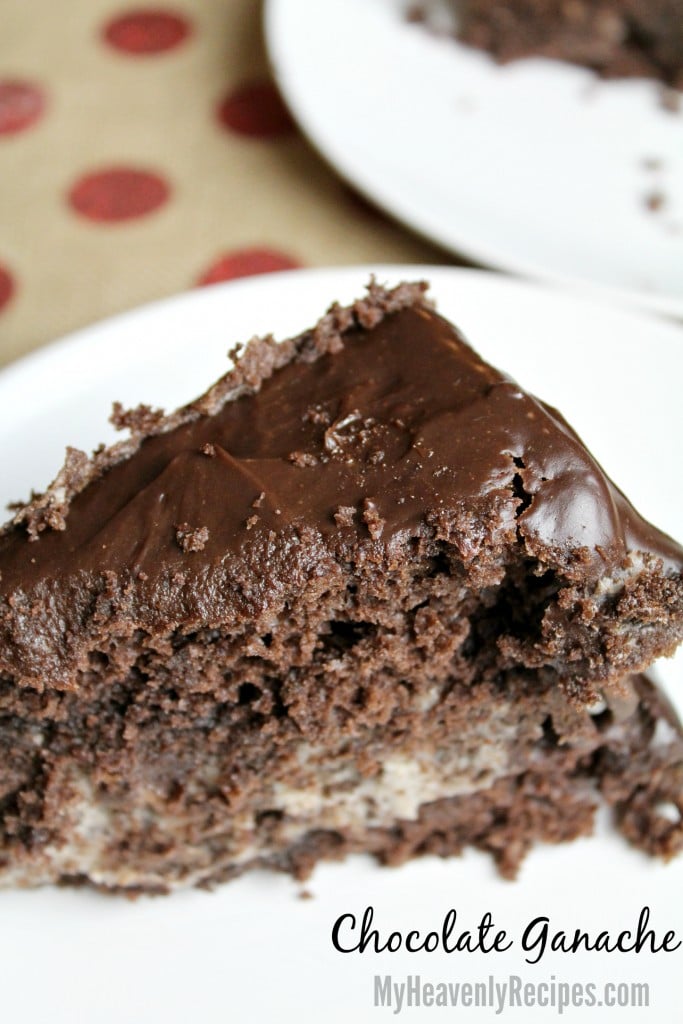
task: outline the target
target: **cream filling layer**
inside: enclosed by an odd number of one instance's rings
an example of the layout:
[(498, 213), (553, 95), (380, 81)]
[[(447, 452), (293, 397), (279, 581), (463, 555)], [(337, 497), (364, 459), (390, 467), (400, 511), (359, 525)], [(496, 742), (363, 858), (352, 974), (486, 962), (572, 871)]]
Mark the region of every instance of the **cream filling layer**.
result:
[[(126, 827), (125, 813), (107, 804), (84, 775), (71, 781), (73, 797), (65, 814), (64, 841), (44, 848), (15, 867), (0, 869), (0, 886), (35, 886), (51, 882), (66, 875), (84, 875), (100, 886), (181, 888), (195, 884), (223, 869), (240, 866), (275, 853), (302, 840), (310, 830), (340, 830), (360, 840), (368, 829), (387, 827), (399, 820), (415, 820), (422, 804), (485, 789), (510, 770), (509, 758), (512, 729), (505, 723), (497, 723), (496, 738), (467, 736), (467, 744), (456, 743), (450, 748), (408, 753), (394, 750), (372, 777), (363, 777), (349, 756), (325, 761), (323, 751), (302, 743), (297, 756), (305, 782), (293, 786), (277, 781), (260, 792), (257, 805), (230, 818), (228, 829), (219, 836), (220, 856), (212, 858), (208, 845), (184, 843), (174, 875), (152, 864), (124, 862), (121, 855), (112, 854)], [(157, 796), (138, 789), (135, 805), (129, 812), (129, 824), (135, 826), (153, 825), (157, 833), (181, 843), (189, 821), (180, 814), (165, 814)], [(256, 818), (268, 812), (278, 821), (271, 834), (259, 834)]]

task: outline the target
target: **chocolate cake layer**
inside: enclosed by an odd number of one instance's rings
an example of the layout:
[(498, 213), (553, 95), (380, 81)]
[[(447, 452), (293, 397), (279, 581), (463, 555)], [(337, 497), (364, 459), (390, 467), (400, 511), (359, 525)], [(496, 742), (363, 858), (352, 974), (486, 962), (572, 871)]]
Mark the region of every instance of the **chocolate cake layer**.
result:
[[(374, 715), (360, 710), (355, 725), (320, 733), (311, 719), (278, 714), (269, 692), (257, 694), (255, 684), (241, 684), (240, 697), (217, 708), (190, 683), (183, 703), (155, 681), (131, 698), (122, 724), (123, 688), (64, 701), (59, 722), (48, 722), (34, 708), (23, 724), (3, 722), (2, 746), (25, 757), (29, 772), (21, 799), (4, 802), (0, 879), (3, 884), (33, 885), (54, 881), (92, 884), (105, 889), (164, 892), (190, 884), (210, 885), (256, 866), (269, 866), (305, 877), (316, 861), (367, 850), (391, 865), (421, 853), (452, 854), (471, 844), (492, 853), (502, 874), (512, 878), (533, 842), (559, 842), (589, 833), (600, 794), (615, 808), (617, 824), (628, 838), (650, 853), (670, 857), (683, 847), (683, 737), (677, 720), (655, 689), (642, 677), (630, 679), (623, 697), (589, 710), (576, 708), (555, 688), (515, 677), (503, 685), (466, 686), (449, 680), (428, 690), (378, 679), (366, 685), (366, 699), (374, 701)], [(50, 744), (49, 770), (38, 766), (36, 753)], [(331, 701), (335, 676), (318, 701)], [(126, 742), (111, 742), (122, 727)]]
[[(631, 839), (667, 856), (680, 846), (681, 823), (656, 814), (657, 804), (680, 808), (680, 744), (674, 719), (624, 678), (675, 646), (683, 633), (683, 550), (639, 517), (560, 416), (479, 358), (456, 331), (425, 304), (422, 286), (403, 285), (391, 292), (372, 285), (367, 298), (344, 310), (335, 306), (316, 328), (289, 342), (252, 341), (233, 371), (196, 402), (168, 417), (144, 407), (114, 417), (133, 437), (89, 459), (74, 451), (54, 485), (17, 514), (0, 539), (0, 831), (0, 879), (28, 884), (78, 877), (106, 887), (160, 889), (217, 879), (259, 862), (298, 868), (335, 850), (370, 849), (391, 860), (410, 847), (455, 849), (469, 840), (494, 850), (507, 820), (505, 870), (511, 871), (533, 838), (565, 838), (589, 827), (597, 786), (618, 806)], [(652, 736), (668, 729), (666, 744), (653, 749)], [(562, 806), (575, 808), (565, 824), (557, 817)]]
[(458, 36), (463, 42), (491, 52), (501, 63), (529, 56), (542, 56), (588, 66), (606, 77), (648, 77), (659, 79), (669, 85), (683, 88), (683, 0), (452, 0), (456, 11)]

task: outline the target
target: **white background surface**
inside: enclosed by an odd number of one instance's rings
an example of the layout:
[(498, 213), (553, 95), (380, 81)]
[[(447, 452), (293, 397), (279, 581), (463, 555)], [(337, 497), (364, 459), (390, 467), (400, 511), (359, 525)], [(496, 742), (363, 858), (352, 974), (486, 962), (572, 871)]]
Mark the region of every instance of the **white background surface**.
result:
[[(80, 891), (0, 892), (0, 1020), (58, 1024), (80, 1020), (91, 1024), (271, 1021), (377, 1022), (393, 1018), (391, 1010), (372, 1007), (374, 974), (391, 974), (396, 982), (419, 973), (425, 982), (506, 980), (513, 973), (528, 981), (645, 981), (651, 985), (651, 1010), (567, 1010), (559, 1020), (679, 1023), (682, 954), (548, 954), (536, 968), (525, 964), (518, 940), (525, 924), (539, 914), (549, 915), (553, 929), (619, 930), (634, 926), (642, 905), (649, 904), (657, 931), (682, 930), (683, 858), (665, 867), (638, 853), (601, 823), (596, 837), (561, 847), (536, 849), (526, 861), (516, 884), (499, 880), (488, 858), (471, 851), (459, 860), (424, 859), (397, 870), (380, 869), (365, 858), (319, 867), (307, 886), (315, 899), (298, 900), (299, 885), (284, 877), (256, 873), (208, 894), (195, 891), (133, 902)], [(683, 476), (681, 472), (683, 331), (670, 325), (484, 273), (433, 268), (376, 268), (382, 281), (428, 277), (441, 311), (458, 323), (481, 353), (562, 410), (642, 512), (679, 537), (683, 535)], [(280, 274), (195, 292), (97, 325), (18, 363), (0, 375), (1, 500), (24, 496), (32, 485), (44, 485), (58, 467), (66, 442), (88, 448), (111, 437), (103, 422), (112, 400), (172, 405), (192, 398), (226, 368), (225, 354), (234, 342), (273, 329), (282, 337), (312, 323), (333, 299), (348, 300), (359, 294), (370, 273), (367, 268)], [(382, 929), (438, 929), (449, 907), (455, 907), (463, 927), (475, 928), (486, 910), (517, 942), (506, 954), (340, 954), (331, 947), (330, 933), (334, 920), (344, 912), (360, 913), (372, 903)], [(545, 1024), (557, 1018), (551, 1009), (479, 1010), (423, 1008), (404, 1011), (398, 1019), (533, 1022)], [(670, 690), (683, 684), (682, 659), (665, 671)]]
[[(683, 315), (683, 115), (662, 110), (656, 83), (641, 80), (603, 81), (584, 68), (535, 58), (500, 67), (484, 54), (404, 21), (409, 0), (266, 0), (266, 33), (271, 60), (280, 88), (306, 134), (338, 171), (385, 210), (445, 247), (483, 263), (537, 277), (603, 288), (615, 298)], [(645, 197), (657, 190), (667, 196), (666, 206), (656, 214), (646, 209)], [(648, 171), (642, 162), (650, 157), (662, 160), (661, 172)], [(444, 7), (444, 0), (431, 0), (431, 7)]]

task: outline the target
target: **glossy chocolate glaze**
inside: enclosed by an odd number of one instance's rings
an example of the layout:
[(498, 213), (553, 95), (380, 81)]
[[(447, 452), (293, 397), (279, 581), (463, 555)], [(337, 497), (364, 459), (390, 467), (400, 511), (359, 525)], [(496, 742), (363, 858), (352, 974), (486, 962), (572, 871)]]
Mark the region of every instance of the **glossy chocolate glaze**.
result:
[[(133, 456), (115, 465), (73, 499), (64, 531), (47, 531), (33, 544), (19, 526), (0, 538), (1, 590), (30, 589), (37, 581), (85, 572), (127, 571), (154, 580), (174, 570), (203, 570), (224, 560), (260, 534), (298, 525), (314, 527), (325, 537), (351, 530), (384, 543), (403, 531), (414, 532), (427, 514), (455, 508), (485, 509), (494, 497), (507, 512), (500, 525), (515, 521), (530, 551), (544, 546), (560, 552), (579, 548), (598, 572), (617, 568), (631, 550), (652, 554), (679, 572), (683, 563), (682, 549), (636, 514), (558, 413), (524, 392), (513, 381), (482, 361), (449, 323), (421, 304), (387, 316), (373, 329), (353, 327), (345, 333), (343, 353), (322, 355), (313, 361), (292, 360), (263, 383), (258, 392), (226, 402), (214, 416), (201, 416), (168, 432), (145, 439)], [(178, 538), (183, 526), (204, 538), (188, 551)]]

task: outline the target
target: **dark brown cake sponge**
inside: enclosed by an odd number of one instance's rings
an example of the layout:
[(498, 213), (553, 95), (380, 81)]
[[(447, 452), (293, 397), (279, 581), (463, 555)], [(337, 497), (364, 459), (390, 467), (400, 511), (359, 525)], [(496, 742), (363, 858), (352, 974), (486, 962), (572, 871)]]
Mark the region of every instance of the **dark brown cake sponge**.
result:
[(587, 66), (608, 78), (644, 77), (658, 79), (668, 86), (683, 88), (683, 0), (452, 0), (456, 12), (458, 37), (464, 42), (490, 52), (502, 63), (524, 57), (541, 56)]

